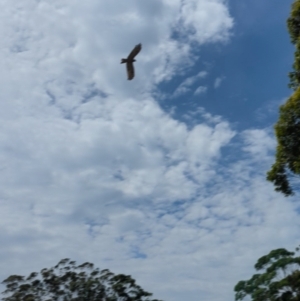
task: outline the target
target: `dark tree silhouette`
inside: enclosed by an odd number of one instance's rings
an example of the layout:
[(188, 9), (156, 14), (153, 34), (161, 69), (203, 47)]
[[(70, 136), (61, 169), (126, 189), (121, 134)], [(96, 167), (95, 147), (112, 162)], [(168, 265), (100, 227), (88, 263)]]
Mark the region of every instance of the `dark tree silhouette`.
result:
[(5, 296), (2, 301), (160, 301), (158, 300), (149, 298), (153, 295), (145, 291), (139, 286), (131, 276), (122, 274), (116, 275), (106, 269), (100, 271), (98, 268), (95, 269), (93, 264), (89, 262), (76, 266), (76, 262), (69, 259), (63, 259), (54, 267), (49, 269), (43, 268), (40, 273), (34, 272), (27, 277), (16, 275), (11, 275), (1, 283), (6, 286), (5, 291), (1, 293)]

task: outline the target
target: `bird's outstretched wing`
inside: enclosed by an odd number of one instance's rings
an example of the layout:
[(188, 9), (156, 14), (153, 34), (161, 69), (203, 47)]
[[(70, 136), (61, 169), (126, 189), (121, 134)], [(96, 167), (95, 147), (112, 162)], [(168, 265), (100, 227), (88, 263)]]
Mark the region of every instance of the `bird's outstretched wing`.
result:
[(141, 43), (140, 45), (139, 43), (138, 46), (137, 44), (128, 56), (127, 59), (129, 60), (133, 60), (135, 57), (140, 51), (142, 47)]
[(134, 67), (132, 62), (127, 62), (126, 64), (127, 72), (128, 80), (132, 80), (134, 77)]

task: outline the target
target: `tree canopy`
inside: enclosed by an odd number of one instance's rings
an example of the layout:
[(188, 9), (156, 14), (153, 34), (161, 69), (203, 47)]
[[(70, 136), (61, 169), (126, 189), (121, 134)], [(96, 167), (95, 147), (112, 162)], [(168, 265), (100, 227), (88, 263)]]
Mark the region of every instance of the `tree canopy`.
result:
[(33, 272), (27, 277), (16, 275), (11, 275), (1, 283), (6, 286), (5, 291), (1, 293), (5, 296), (2, 301), (158, 301), (160, 300), (150, 298), (152, 294), (143, 290), (129, 275), (120, 274), (116, 275), (106, 269), (100, 271), (98, 268), (94, 268), (93, 264), (89, 262), (76, 266), (76, 262), (69, 259), (62, 259), (55, 267), (48, 269), (44, 268), (39, 273)]
[(275, 132), (278, 144), (276, 154), (276, 160), (271, 169), (267, 175), (267, 179), (275, 184), (275, 190), (283, 193), (288, 196), (294, 193), (291, 184), (291, 177), (294, 175), (300, 175), (300, 86), (292, 96), (288, 99), (286, 103), (280, 107), (280, 114), (279, 119), (275, 126)]
[(296, 49), (295, 54), (295, 60), (293, 66), (293, 71), (289, 73), (290, 81), (290, 82), (289, 86), (294, 89), (294, 90), (298, 88), (300, 83), (300, 46), (299, 42), (300, 30), (300, 1), (296, 0), (292, 5), (292, 9), (290, 15), (290, 16), (287, 21), (288, 28), (291, 40), (291, 42), (295, 45)]
[(255, 270), (265, 270), (262, 273), (253, 275), (251, 279), (238, 282), (234, 289), (235, 293), (235, 301), (243, 300), (247, 296), (251, 297), (252, 301), (300, 301), (300, 257), (296, 256), (294, 252), (290, 252), (285, 249), (281, 248), (279, 249), (273, 250), (267, 255), (260, 258), (255, 265)]
[(294, 181), (292, 181), (300, 175), (300, 38), (300, 0), (296, 0), (292, 5), (292, 8), (290, 16), (287, 21), (290, 35), (292, 43), (295, 44), (296, 49), (293, 67), (294, 70), (289, 74), (290, 78), (290, 82), (289, 86), (295, 90), (293, 95), (287, 100), (285, 104), (280, 107), (279, 118), (278, 122), (275, 125), (275, 132), (277, 140), (277, 145), (275, 161), (267, 175), (267, 180), (273, 182), (276, 191), (282, 192), (285, 196), (289, 196), (293, 194), (295, 190)]

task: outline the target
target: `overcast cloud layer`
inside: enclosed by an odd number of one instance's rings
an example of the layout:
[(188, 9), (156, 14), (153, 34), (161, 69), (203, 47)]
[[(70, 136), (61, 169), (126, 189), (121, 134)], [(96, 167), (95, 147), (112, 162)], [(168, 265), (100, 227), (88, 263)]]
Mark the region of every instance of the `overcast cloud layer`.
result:
[[(208, 43), (222, 43), (229, 40), (234, 22), (224, 0), (109, 1), (101, 0), (72, 1), (62, 0), (41, 1), (34, 0), (8, 1), (0, 3), (0, 116), (1, 120), (0, 143), (0, 237), (1, 279), (11, 274), (25, 274), (55, 265), (60, 259), (68, 257), (81, 262), (90, 261), (100, 268), (108, 268), (117, 273), (131, 274), (143, 288), (154, 293), (154, 297), (168, 301), (229, 300), (233, 298), (233, 288), (237, 281), (249, 276), (256, 258), (277, 247), (294, 248), (299, 237), (299, 223), (295, 205), (274, 192), (272, 185), (265, 182), (265, 172), (272, 162), (275, 143), (270, 129), (250, 129), (238, 133), (230, 122), (219, 116), (214, 116), (200, 108), (186, 117), (194, 126), (188, 126), (160, 108), (154, 96), (157, 85), (185, 72), (193, 63), (197, 55), (195, 50)], [(127, 81), (125, 67), (118, 62), (140, 41), (144, 45), (136, 65), (136, 78), (131, 82)], [(203, 71), (181, 83), (172, 97), (178, 97), (208, 74)], [(194, 95), (204, 94), (207, 88), (199, 82)], [(223, 77), (215, 80), (216, 88), (220, 85)]]

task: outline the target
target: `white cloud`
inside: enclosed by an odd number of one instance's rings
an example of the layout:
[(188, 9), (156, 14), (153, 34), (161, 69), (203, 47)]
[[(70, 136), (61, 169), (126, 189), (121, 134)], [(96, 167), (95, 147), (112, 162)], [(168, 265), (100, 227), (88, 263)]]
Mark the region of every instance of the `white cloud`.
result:
[(274, 155), (274, 151), (276, 147), (276, 143), (274, 138), (270, 135), (269, 131), (264, 130), (260, 129), (254, 129), (252, 130), (248, 130), (244, 131), (243, 136), (245, 140), (245, 143), (244, 150), (250, 153), (257, 160), (266, 160), (264, 159), (270, 155)]
[(207, 72), (205, 71), (200, 71), (197, 75), (186, 78), (176, 89), (173, 94), (172, 97), (177, 97), (184, 94), (188, 92), (192, 89), (191, 87), (194, 83), (200, 79), (204, 78), (207, 76)]
[(207, 87), (203, 86), (200, 86), (195, 90), (194, 95), (197, 95), (205, 93), (207, 91)]
[[(233, 286), (250, 268), (256, 258), (279, 244), (290, 248), (299, 237), (298, 219), (292, 204), (273, 192), (273, 186), (264, 183), (264, 174), (269, 162), (268, 154), (272, 139), (267, 131), (251, 131), (237, 135), (226, 120), (199, 109), (196, 113), (204, 119), (190, 128), (163, 111), (149, 93), (159, 83), (175, 76), (193, 63), (190, 42), (200, 44), (228, 40), (233, 22), (223, 1), (186, 1), (172, 0), (144, 2), (135, 0), (123, 1), (67, 1), (63, 0), (43, 1), (2, 1), (0, 13), (0, 79), (1, 83), (0, 100), (1, 131), (0, 136), (0, 179), (1, 183), (0, 204), (1, 279), (11, 274), (25, 274), (55, 265), (62, 258), (69, 257), (80, 262), (90, 261), (101, 268), (108, 268), (117, 273), (131, 274), (143, 288), (155, 293), (156, 298), (175, 301), (208, 298), (215, 301), (232, 298)], [(137, 75), (133, 82), (127, 82), (124, 67), (119, 61), (140, 41), (144, 48), (137, 58), (136, 69)], [(228, 150), (233, 157), (235, 152), (249, 156), (249, 160), (226, 161)], [(253, 160), (258, 154), (262, 157), (258, 166), (253, 164)], [(235, 135), (242, 145), (230, 144)], [(175, 30), (180, 37), (176, 40), (171, 38)], [(187, 87), (196, 82), (191, 79), (186, 82)], [(206, 74), (202, 72), (197, 78), (203, 78)]]
[(224, 79), (224, 77), (217, 77), (215, 80), (214, 84), (214, 88), (216, 89), (220, 87), (221, 84)]
[[(222, 5), (222, 2), (217, 0), (211, 1), (201, 1), (193, 0), (183, 2), (181, 9), (181, 14), (179, 19), (183, 27), (184, 33), (188, 32), (191, 34), (187, 37), (191, 40), (195, 40), (199, 42), (222, 41), (228, 39), (229, 33), (227, 29), (232, 27), (233, 23), (229, 16), (226, 6)], [(214, 22), (210, 22), (210, 20), (214, 19)]]

